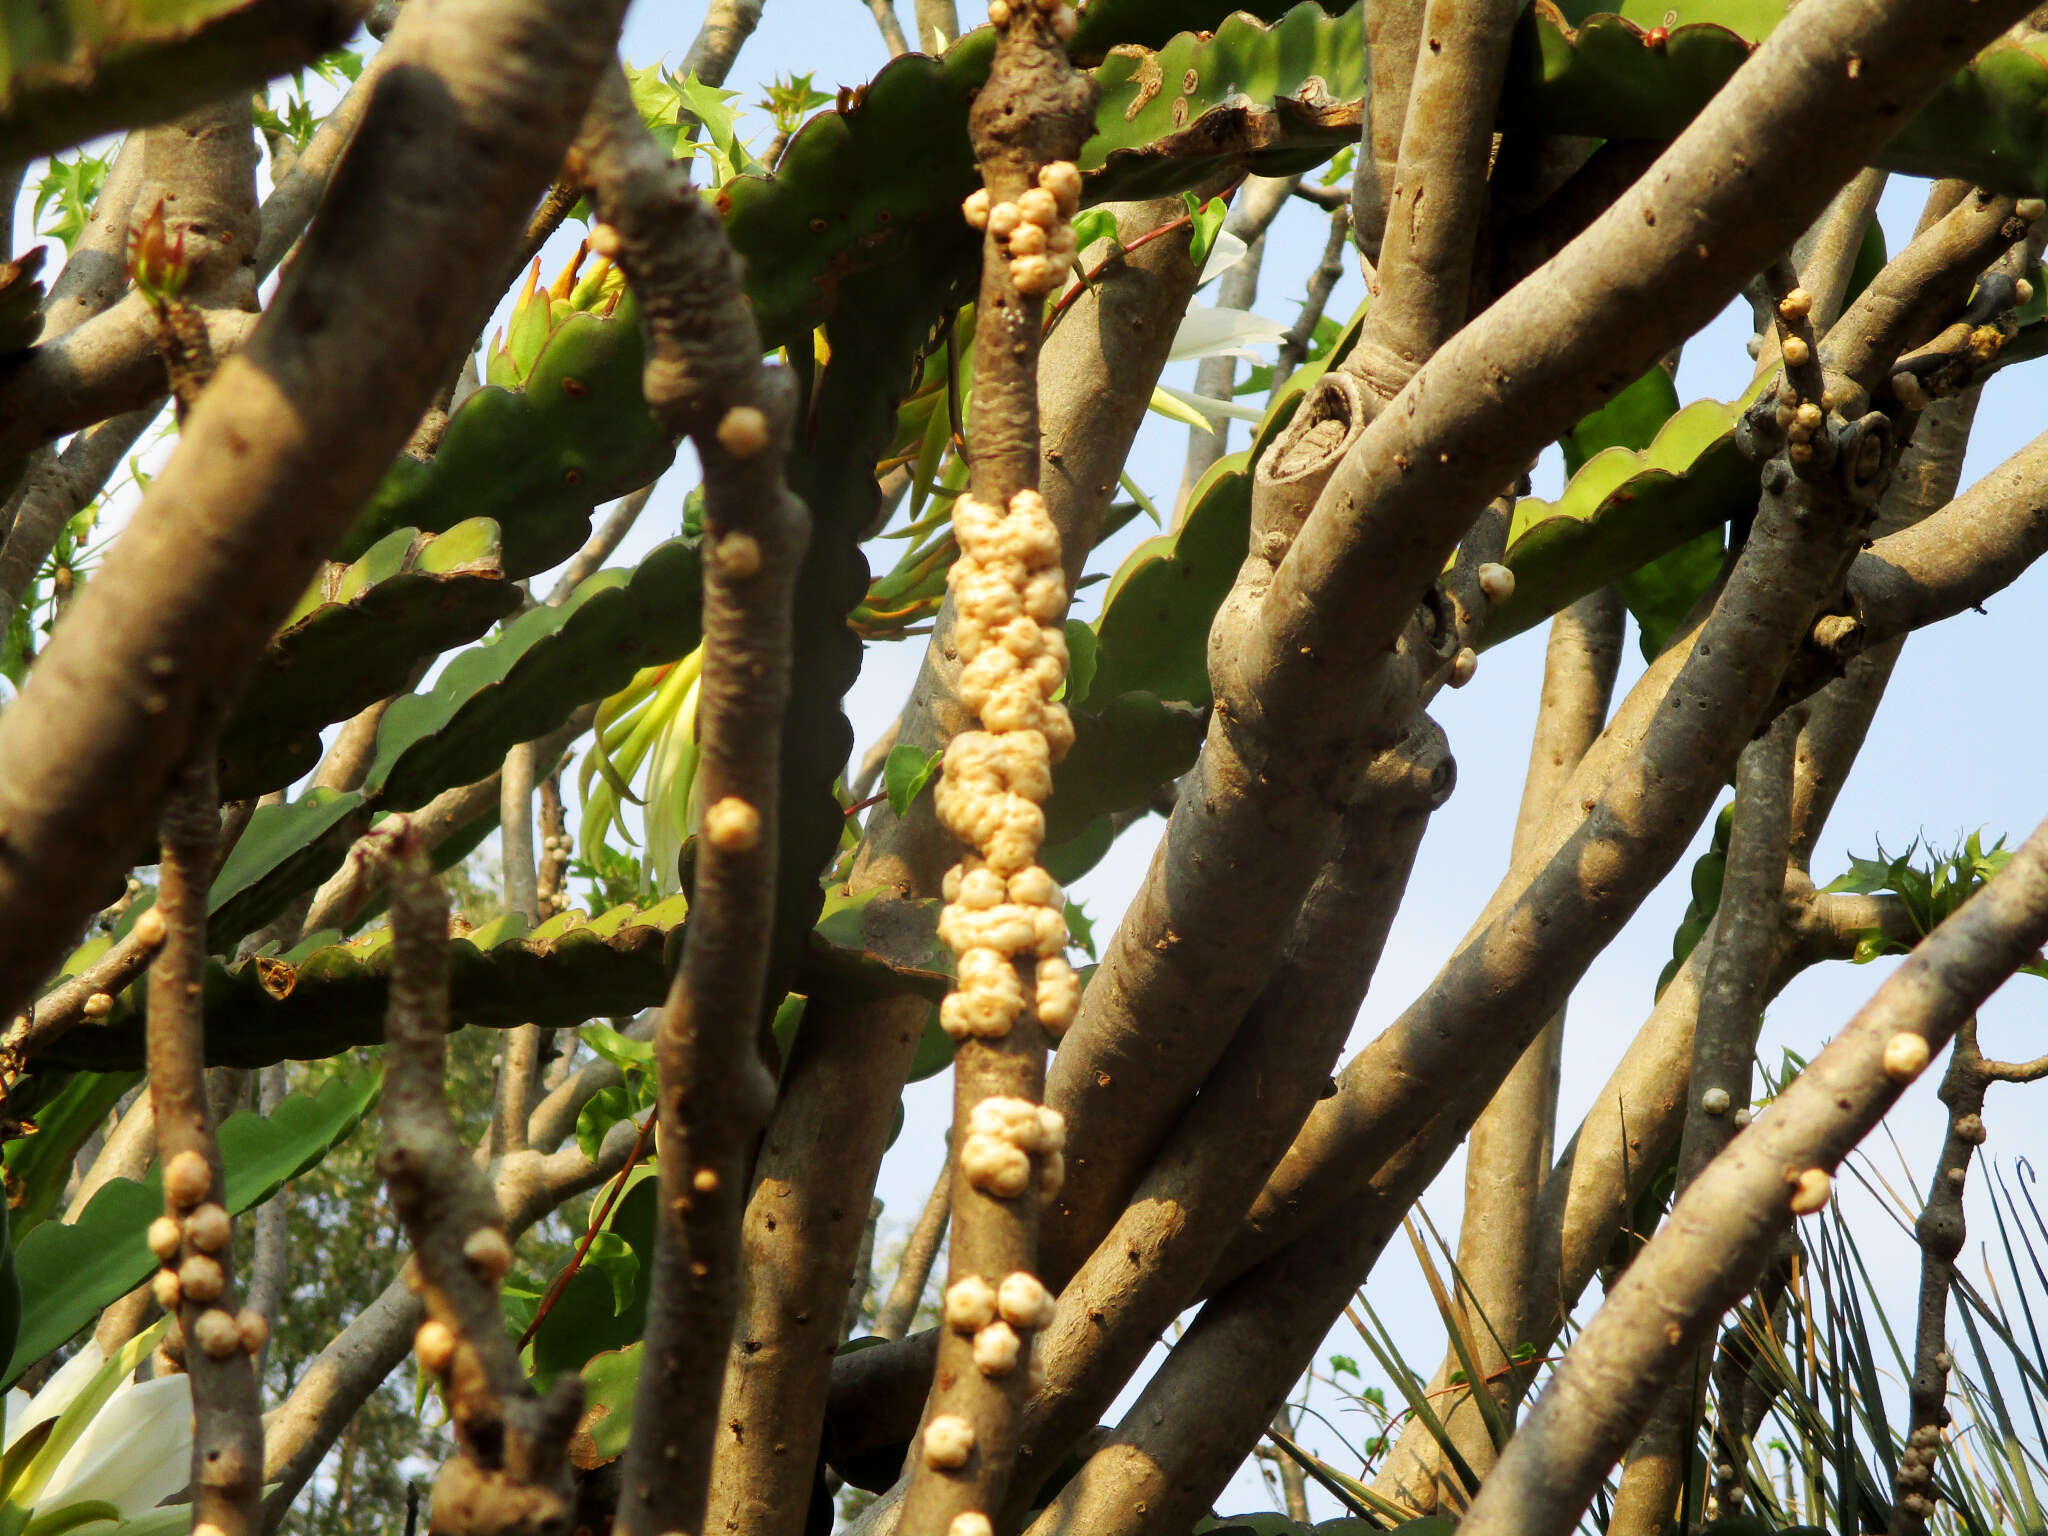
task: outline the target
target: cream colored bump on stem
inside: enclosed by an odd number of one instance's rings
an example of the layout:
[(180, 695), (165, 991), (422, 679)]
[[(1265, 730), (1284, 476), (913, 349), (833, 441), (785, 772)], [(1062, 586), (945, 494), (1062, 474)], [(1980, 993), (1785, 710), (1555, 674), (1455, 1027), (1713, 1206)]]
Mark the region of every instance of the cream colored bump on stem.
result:
[(1791, 1186), (1790, 1209), (1796, 1217), (1815, 1214), (1827, 1205), (1831, 1196), (1832, 1180), (1827, 1171), (1817, 1167), (1789, 1172), (1786, 1182)]
[(946, 1325), (961, 1333), (974, 1334), (985, 1328), (997, 1318), (997, 1290), (982, 1276), (970, 1275), (949, 1286), (944, 1294), (943, 1315)]
[(771, 436), (770, 424), (766, 415), (757, 407), (742, 405), (729, 408), (717, 425), (715, 435), (721, 447), (735, 458), (746, 459), (755, 456), (768, 446)]
[(453, 1359), (457, 1343), (453, 1330), (444, 1322), (431, 1319), (421, 1325), (415, 1334), (414, 1349), (422, 1367), (429, 1372), (437, 1375), (445, 1373)]
[(504, 1233), (494, 1227), (484, 1226), (472, 1231), (464, 1241), (463, 1252), (466, 1259), (477, 1273), (489, 1283), (496, 1284), (509, 1272), (512, 1264), (512, 1252)]
[(1925, 1037), (1911, 1031), (1901, 1031), (1887, 1040), (1883, 1053), (1883, 1067), (1887, 1077), (1896, 1082), (1909, 1082), (1917, 1078), (1930, 1059), (1930, 1049)]
[(972, 1453), (976, 1438), (973, 1426), (968, 1420), (958, 1414), (942, 1414), (933, 1418), (922, 1435), (922, 1454), (927, 1465), (938, 1470), (954, 1470), (964, 1466)]
[(752, 535), (742, 531), (734, 531), (723, 535), (716, 541), (715, 554), (720, 570), (731, 579), (744, 581), (750, 579), (759, 573), (762, 563), (762, 551), (759, 541)]
[(212, 1169), (204, 1155), (195, 1150), (188, 1149), (175, 1155), (165, 1169), (164, 1186), (167, 1196), (176, 1207), (188, 1209), (206, 1199), (212, 1188)]
[(200, 1315), (194, 1326), (194, 1338), (203, 1353), (213, 1359), (224, 1359), (242, 1350), (241, 1334), (235, 1317), (223, 1309), (211, 1308)]
[(703, 821), (703, 834), (712, 847), (721, 853), (732, 854), (748, 852), (758, 846), (761, 834), (761, 817), (757, 807), (737, 796), (725, 796), (706, 808)]

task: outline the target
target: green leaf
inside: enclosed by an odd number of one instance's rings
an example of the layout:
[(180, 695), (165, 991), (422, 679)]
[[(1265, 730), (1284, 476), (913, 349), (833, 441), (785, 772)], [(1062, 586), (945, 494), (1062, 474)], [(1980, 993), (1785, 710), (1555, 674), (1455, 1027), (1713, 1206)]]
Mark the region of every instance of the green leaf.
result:
[[(395, 462), (343, 543), (340, 559), (355, 560), (398, 528), (443, 532), (470, 518), (488, 517), (499, 527), (503, 570), (512, 579), (530, 576), (571, 556), (587, 538), (591, 509), (651, 482), (673, 459), (674, 444), (649, 413), (640, 388), (644, 354), (636, 308), (629, 293), (607, 314), (573, 312), (556, 324), (518, 391), (489, 385), (471, 394), (451, 416), (436, 455), (424, 461), (403, 455)], [(534, 306), (552, 319), (550, 305)]]
[[(514, 915), (450, 941), (451, 1015), (455, 1023), (504, 1028), (527, 1022), (562, 1028), (596, 1016), (631, 1014), (662, 1000), (687, 904), (680, 895), (651, 908), (621, 906), (593, 918), (574, 911), (558, 914), (531, 931)], [(209, 962), (206, 983), (208, 1064), (258, 1067), (289, 1059), (319, 1059), (380, 1040), (390, 961), (391, 930), (383, 926), (342, 944), (322, 935), (280, 961)], [(143, 1062), (142, 1015), (131, 997), (123, 996), (102, 1027), (71, 1031), (45, 1057), (52, 1066), (90, 1063), (111, 1069)]]
[(605, 1137), (613, 1126), (633, 1112), (632, 1098), (625, 1086), (613, 1086), (599, 1090), (578, 1113), (575, 1132), (578, 1145), (586, 1158), (595, 1160)]
[(637, 1342), (593, 1356), (580, 1371), (585, 1388), (585, 1409), (569, 1445), (571, 1463), (580, 1471), (589, 1471), (620, 1458), (624, 1451), (631, 1432), (634, 1393), (637, 1389), (643, 1346)]
[(633, 571), (606, 570), (589, 577), (560, 607), (536, 607), (510, 623), (498, 637), (453, 659), (427, 692), (398, 698), (385, 714), (364, 788), (392, 808), (416, 807), (446, 787), (477, 781), (496, 770), (510, 746), (544, 735), (566, 721), (579, 704), (621, 690), (642, 667), (679, 659), (698, 644), (701, 584), (698, 548), (673, 539), (650, 552)]
[(350, 845), (369, 826), (368, 797), (361, 791), (338, 792), (317, 787), (293, 803), (257, 807), (209, 890), (209, 935), (216, 945), (224, 944), (262, 924), (282, 910), (296, 893), (334, 869)]
[[(23, 1300), (21, 1328), (3, 1381), (10, 1385), (29, 1367), (89, 1323), (104, 1307), (142, 1282), (157, 1266), (143, 1236), (150, 1221), (163, 1212), (160, 1168), (141, 1183), (117, 1178), (102, 1188), (73, 1225), (48, 1220), (24, 1238), (15, 1256)], [(340, 1073), (314, 1095), (290, 1095), (268, 1118), (249, 1111), (223, 1122), (218, 1133), (229, 1213), (236, 1214), (262, 1202), (286, 1182), (317, 1164), (332, 1147), (352, 1132), (377, 1096), (378, 1078), (362, 1073)]]
[(1191, 227), (1190, 261), (1198, 273), (1204, 269), (1215, 239), (1228, 213), (1228, 207), (1220, 197), (1211, 197), (1205, 202), (1189, 191), (1182, 194), (1189, 215)]
[(12, 1195), (11, 1222), (15, 1242), (46, 1220), (58, 1206), (80, 1148), (103, 1123), (122, 1095), (140, 1080), (136, 1072), (66, 1074), (61, 1088), (49, 1102), (29, 1111), (36, 1133), (7, 1143), (4, 1150), (7, 1182)]
[(646, 1307), (652, 1274), (656, 1212), (660, 1196), (659, 1181), (650, 1168), (635, 1169), (601, 1231), (593, 1241), (589, 1258), (567, 1285), (535, 1335), (531, 1353), (537, 1377), (544, 1382), (581, 1369), (598, 1354), (630, 1345), (644, 1332)]
[(883, 779), (889, 805), (896, 816), (903, 816), (939, 770), (944, 758), (943, 749), (927, 753), (914, 746), (900, 745), (891, 749), (884, 763)]

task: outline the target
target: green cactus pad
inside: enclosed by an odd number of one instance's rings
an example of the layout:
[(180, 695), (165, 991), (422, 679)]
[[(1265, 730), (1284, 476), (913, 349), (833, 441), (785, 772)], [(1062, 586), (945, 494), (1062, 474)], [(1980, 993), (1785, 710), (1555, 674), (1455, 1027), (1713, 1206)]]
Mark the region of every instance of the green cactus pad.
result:
[(1106, 698), (1096, 695), (1100, 702), (1074, 712), (1075, 743), (1054, 774), (1054, 793), (1045, 806), (1048, 843), (1061, 844), (1081, 834), (1102, 816), (1147, 805), (1159, 786), (1175, 780), (1194, 763), (1206, 731), (1205, 711), (1183, 701), (1165, 701), (1148, 692), (1133, 691)]
[[(1681, 131), (1786, 13), (1792, 0), (1628, 0), (1596, 6), (1580, 0), (1535, 0), (1519, 23), (1503, 94), (1502, 125), (1608, 138), (1667, 139)], [(2048, 40), (2000, 40), (1955, 74), (1874, 159), (1879, 167), (1928, 177), (1961, 177), (1995, 192), (2048, 195)]]
[[(1076, 58), (1094, 64), (1112, 47), (1127, 44), (1152, 49), (1165, 47), (1178, 33), (1218, 31), (1233, 14), (1246, 14), (1264, 21), (1275, 21), (1289, 11), (1294, 0), (1245, 0), (1245, 4), (1225, 0), (1091, 0), (1080, 13), (1070, 50)], [(1357, 15), (1355, 6), (1345, 13), (1356, 27)]]
[(1142, 691), (1164, 700), (1198, 707), (1211, 699), (1206, 654), (1208, 632), (1218, 608), (1244, 561), (1249, 533), (1251, 486), (1247, 454), (1238, 452), (1214, 464), (1190, 495), (1188, 514), (1177, 529), (1142, 541), (1126, 558), (1107, 586), (1096, 631), (1095, 671), (1080, 705)]
[(257, 807), (209, 890), (209, 942), (216, 947), (230, 943), (282, 911), (292, 897), (333, 870), (354, 839), (369, 825), (368, 797), (360, 790), (343, 793), (316, 788), (292, 803)]
[[(791, 139), (774, 178), (736, 177), (719, 192), (730, 239), (748, 263), (748, 289), (765, 344), (807, 348), (809, 332), (844, 309), (850, 286), (868, 275), (895, 272), (899, 283), (930, 282), (930, 296), (951, 295), (950, 309), (969, 295), (977, 272), (978, 239), (960, 217), (959, 204), (979, 184), (966, 128), (967, 105), (988, 74), (994, 31), (984, 27), (963, 37), (941, 60), (912, 53), (891, 62), (840, 111), (819, 113)], [(1093, 52), (1119, 48), (1096, 72), (1104, 90), (1083, 160), (1089, 201), (1155, 196), (1195, 185), (1225, 161), (1272, 174), (1307, 169), (1357, 137), (1364, 78), (1362, 34), (1354, 14), (1333, 19), (1314, 3), (1297, 4), (1272, 26), (1207, 0), (1192, 10), (1141, 0), (1139, 4), (1091, 7), (1083, 26)], [(1170, 81), (1172, 91), (1148, 89), (1146, 81)], [(1213, 38), (1187, 28), (1218, 26)], [(1163, 44), (1157, 55), (1138, 44)]]
[(1312, 0), (1306, 0), (1269, 25), (1241, 12), (1225, 19), (1213, 34), (1182, 31), (1156, 52), (1130, 45), (1116, 46), (1095, 73), (1101, 90), (1095, 135), (1082, 150), (1081, 169), (1100, 174), (1095, 196), (1133, 199), (1167, 195), (1225, 166), (1256, 166), (1262, 174), (1281, 175), (1310, 169), (1359, 136), (1367, 79), (1363, 32), (1355, 13), (1332, 18)]
[[(679, 895), (652, 908), (618, 907), (593, 918), (578, 912), (561, 913), (531, 930), (515, 915), (450, 941), (450, 1005), (453, 1024), (507, 1028), (529, 1022), (565, 1028), (595, 1016), (629, 1014), (659, 1003), (666, 993), (671, 936), (679, 936), (687, 901)], [(320, 935), (282, 958), (208, 964), (206, 983), (208, 1064), (255, 1068), (290, 1059), (317, 1059), (381, 1040), (392, 934), (382, 926), (345, 943)], [(122, 1071), (145, 1060), (139, 990), (121, 998), (102, 1025), (74, 1029), (38, 1060), (41, 1064)]]
[(1735, 508), (1755, 503), (1760, 469), (1734, 445), (1734, 427), (1741, 411), (1767, 378), (1737, 402), (1697, 401), (1670, 417), (1644, 450), (1610, 446), (1587, 459), (1555, 503), (1528, 496), (1518, 503), (1511, 526), (1505, 563), (1516, 573), (1513, 597), (1489, 618), (1481, 644), (1493, 646), (1535, 625), (1582, 595), (1618, 580), (1727, 521)]
[(358, 16), (347, 4), (310, 7), (302, 0), (153, 0), (148, 4), (74, 0), (65, 4), (9, 5), (0, 19), (0, 157), (17, 165), (120, 128), (154, 123), (304, 66), (345, 42)]
[(821, 918), (814, 929), (811, 962), (840, 980), (892, 991), (913, 990), (938, 1001), (950, 989), (955, 972), (953, 954), (937, 937), (937, 919), (942, 903), (935, 900), (906, 900), (880, 888), (855, 895), (836, 888), (825, 896)]
[(428, 691), (396, 700), (384, 716), (365, 786), (386, 810), (415, 808), (443, 789), (484, 778), (499, 767), (507, 749), (560, 727), (581, 703), (622, 689), (640, 668), (678, 659), (698, 644), (701, 597), (699, 551), (692, 543), (674, 539), (654, 549), (633, 571), (607, 570), (592, 576), (560, 607), (537, 607), (511, 622), (498, 637), (453, 659)]
[(223, 799), (248, 798), (294, 781), (318, 758), (320, 729), (404, 688), (417, 663), (475, 638), (519, 606), (521, 594), (505, 574), (498, 525), (488, 518), (472, 518), (438, 535), (400, 528), (378, 542), (352, 565), (329, 564), (271, 642), (263, 664), (222, 732), (220, 774)]
[(430, 461), (400, 456), (343, 543), (341, 559), (355, 560), (396, 529), (410, 527), (440, 533), (469, 518), (488, 517), (500, 526), (504, 572), (515, 580), (546, 569), (571, 556), (587, 537), (592, 509), (651, 482), (671, 461), (675, 445), (646, 408), (640, 389), (644, 352), (637, 312), (628, 294), (608, 317), (584, 311), (563, 319), (536, 356), (523, 390), (487, 386), (470, 395), (451, 416), (438, 450)]

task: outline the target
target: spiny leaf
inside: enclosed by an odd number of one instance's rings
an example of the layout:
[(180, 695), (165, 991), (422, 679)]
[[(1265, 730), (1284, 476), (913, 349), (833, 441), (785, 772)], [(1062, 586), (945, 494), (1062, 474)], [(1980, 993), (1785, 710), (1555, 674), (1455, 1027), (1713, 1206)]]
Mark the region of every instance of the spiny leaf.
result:
[(136, 1072), (55, 1074), (63, 1085), (47, 1103), (33, 1109), (9, 1107), (11, 1113), (28, 1115), (35, 1127), (35, 1134), (7, 1143), (4, 1150), (13, 1237), (17, 1242), (51, 1215), (58, 1206), (78, 1152), (94, 1131), (100, 1129), (121, 1097), (140, 1080)]
[[(22, 1325), (3, 1382), (10, 1385), (30, 1366), (90, 1322), (99, 1310), (144, 1281), (158, 1263), (143, 1239), (148, 1223), (164, 1210), (160, 1169), (140, 1183), (119, 1178), (103, 1187), (73, 1225), (48, 1220), (25, 1237), (15, 1255), (23, 1296)], [(355, 1128), (376, 1097), (378, 1078), (362, 1073), (343, 1073), (330, 1080), (315, 1095), (292, 1094), (267, 1118), (252, 1111), (234, 1115), (220, 1126), (218, 1138), (226, 1179), (226, 1205), (232, 1215), (249, 1208), (319, 1161)]]
[(1100, 89), (1096, 134), (1083, 149), (1082, 170), (1100, 174), (1095, 197), (1140, 198), (1170, 194), (1207, 172), (1256, 163), (1261, 174), (1282, 175), (1311, 169), (1359, 135), (1366, 81), (1363, 32), (1355, 13), (1334, 17), (1309, 0), (1269, 25), (1241, 12), (1227, 17), (1213, 33), (1182, 31), (1155, 52), (1132, 45), (1116, 46), (1095, 73)]
[(1760, 470), (1734, 444), (1734, 426), (1744, 406), (1770, 381), (1765, 378), (1736, 402), (1696, 401), (1669, 418), (1646, 448), (1609, 447), (1588, 457), (1555, 503), (1529, 496), (1518, 503), (1510, 529), (1506, 561), (1517, 577), (1514, 594), (1488, 621), (1482, 643), (1490, 647), (1524, 631), (1581, 596), (1617, 580), (1727, 521), (1740, 506), (1755, 504)]
[[(669, 940), (679, 933), (687, 902), (680, 895), (649, 909), (621, 906), (594, 917), (565, 912), (530, 930), (515, 914), (450, 941), (450, 1007), (453, 1023), (505, 1028), (526, 1022), (565, 1027), (595, 1016), (630, 1014), (659, 1002), (666, 990)], [(319, 1059), (380, 1040), (390, 958), (390, 928), (382, 926), (346, 943), (321, 935), (283, 957), (209, 963), (205, 985), (208, 1064), (255, 1068), (290, 1059)], [(75, 1028), (38, 1061), (113, 1069), (138, 1065), (144, 1060), (141, 1011), (136, 993), (121, 997), (102, 1026)]]
[(499, 528), (488, 518), (471, 518), (438, 535), (402, 528), (384, 537), (352, 564), (329, 563), (269, 645), (264, 662), (222, 732), (220, 776), (223, 799), (249, 798), (292, 782), (317, 761), (320, 729), (402, 689), (417, 663), (474, 638), (520, 606), (520, 593), (504, 571)]
[[(1519, 23), (1503, 93), (1502, 126), (1610, 138), (1670, 139), (1683, 129), (1787, 12), (1793, 0), (1624, 0), (1619, 6), (1578, 0), (1535, 0)], [(2040, 195), (2048, 189), (2048, 41), (2002, 38), (1960, 69), (1873, 159), (1879, 167), (1928, 177), (1960, 177), (1992, 191)]]
[(355, 559), (397, 528), (446, 531), (469, 517), (490, 517), (501, 529), (503, 568), (510, 578), (526, 577), (571, 556), (587, 537), (592, 508), (646, 485), (671, 462), (675, 446), (649, 413), (640, 388), (644, 352), (636, 310), (628, 293), (608, 315), (584, 312), (569, 315), (552, 331), (519, 391), (489, 385), (475, 392), (451, 415), (438, 451), (427, 461), (400, 456), (343, 544), (343, 559)]
[(453, 659), (428, 692), (398, 699), (386, 713), (364, 787), (388, 809), (420, 805), (441, 789), (481, 779), (496, 769), (509, 747), (555, 730), (584, 702), (622, 689), (641, 668), (685, 656), (698, 643), (701, 590), (698, 548), (674, 539), (650, 552), (633, 571), (608, 570), (592, 576), (560, 607), (536, 607), (509, 624), (500, 636)]

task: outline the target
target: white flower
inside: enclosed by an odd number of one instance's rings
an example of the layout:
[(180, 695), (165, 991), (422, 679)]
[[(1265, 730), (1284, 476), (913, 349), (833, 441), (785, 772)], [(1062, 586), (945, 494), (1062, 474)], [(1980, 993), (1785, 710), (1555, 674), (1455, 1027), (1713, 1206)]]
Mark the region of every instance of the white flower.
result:
[[(189, 1377), (182, 1373), (137, 1384), (131, 1379), (134, 1363), (147, 1348), (147, 1340), (136, 1340), (113, 1362), (114, 1381), (107, 1381), (108, 1361), (96, 1344), (88, 1343), (32, 1398), (18, 1389), (6, 1394), (4, 1443), (8, 1450), (35, 1427), (58, 1420), (57, 1433), (66, 1410), (99, 1404), (52, 1466), (39, 1454), (7, 1492), (9, 1498), (32, 1507), (39, 1522), (81, 1505), (110, 1507), (120, 1517), (61, 1522), (70, 1536), (145, 1536), (123, 1525), (145, 1515), (188, 1484), (193, 1443), (193, 1410)], [(188, 1520), (190, 1511), (172, 1511)]]
[(1248, 246), (1242, 238), (1226, 230), (1218, 230), (1214, 238), (1198, 282), (1198, 287), (1203, 286), (1241, 262), (1248, 251)]
[(1245, 310), (1215, 306), (1191, 309), (1182, 320), (1169, 353), (1169, 361), (1186, 361), (1213, 355), (1227, 355), (1256, 359), (1254, 346), (1277, 345), (1287, 335), (1287, 328), (1278, 322)]
[(181, 1373), (138, 1384), (126, 1381), (86, 1427), (36, 1499), (39, 1511), (85, 1502), (112, 1504), (127, 1521), (152, 1509), (190, 1482), (193, 1439), (193, 1411), (189, 1376)]

